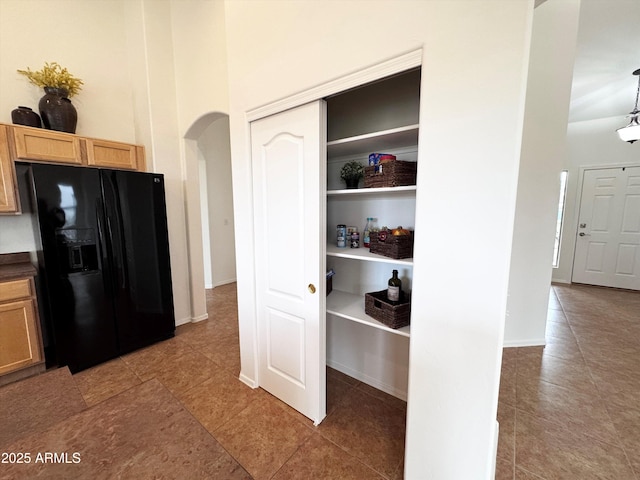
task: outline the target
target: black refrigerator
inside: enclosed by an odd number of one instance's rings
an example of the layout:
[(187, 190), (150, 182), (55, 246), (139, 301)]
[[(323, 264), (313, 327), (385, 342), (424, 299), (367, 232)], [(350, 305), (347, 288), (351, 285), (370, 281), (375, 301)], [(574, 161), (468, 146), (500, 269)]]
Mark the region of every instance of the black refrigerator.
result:
[(47, 364), (66, 365), (74, 373), (174, 335), (175, 327), (163, 174), (81, 167), (40, 164), (18, 164), (18, 177), (29, 183), (27, 187), (37, 221), (34, 228), (39, 235), (40, 301), (44, 316)]

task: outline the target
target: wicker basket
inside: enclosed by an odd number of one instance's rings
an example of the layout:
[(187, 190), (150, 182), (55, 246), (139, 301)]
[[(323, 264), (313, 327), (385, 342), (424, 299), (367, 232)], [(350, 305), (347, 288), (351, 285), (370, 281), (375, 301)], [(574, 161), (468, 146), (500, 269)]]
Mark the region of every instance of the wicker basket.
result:
[(410, 317), (411, 305), (408, 296), (404, 295), (402, 301), (396, 305), (391, 304), (387, 299), (387, 290), (368, 293), (365, 294), (365, 313), (389, 327), (393, 329), (397, 329), (406, 326), (410, 324)]
[(389, 232), (384, 241), (380, 241), (379, 236), (379, 232), (370, 232), (370, 252), (395, 259), (401, 259), (413, 257), (413, 232), (409, 235), (393, 235)]
[(407, 161), (396, 160), (389, 162), (373, 166), (365, 167), (364, 188), (388, 187), (392, 187), (410, 185), (415, 185), (416, 181), (417, 163)]

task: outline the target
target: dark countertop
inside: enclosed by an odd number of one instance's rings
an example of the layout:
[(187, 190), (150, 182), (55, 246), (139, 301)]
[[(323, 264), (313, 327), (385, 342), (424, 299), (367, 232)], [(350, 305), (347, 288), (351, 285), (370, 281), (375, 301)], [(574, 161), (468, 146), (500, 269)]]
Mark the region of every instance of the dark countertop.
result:
[(0, 282), (3, 281), (13, 280), (19, 278), (31, 277), (35, 276), (37, 272), (36, 268), (32, 264), (30, 258), (30, 254), (26, 252), (18, 253), (0, 254)]

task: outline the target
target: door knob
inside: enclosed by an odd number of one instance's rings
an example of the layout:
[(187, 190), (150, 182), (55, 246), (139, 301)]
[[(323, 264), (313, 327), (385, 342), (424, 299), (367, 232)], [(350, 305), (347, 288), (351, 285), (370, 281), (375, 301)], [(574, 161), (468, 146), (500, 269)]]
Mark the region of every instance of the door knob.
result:
[(579, 236), (583, 237), (584, 236), (590, 236), (590, 234), (587, 234), (583, 232), (581, 232), (580, 231)]
[(314, 294), (316, 292), (316, 288), (313, 284), (309, 284), (308, 287), (309, 292), (312, 294)]

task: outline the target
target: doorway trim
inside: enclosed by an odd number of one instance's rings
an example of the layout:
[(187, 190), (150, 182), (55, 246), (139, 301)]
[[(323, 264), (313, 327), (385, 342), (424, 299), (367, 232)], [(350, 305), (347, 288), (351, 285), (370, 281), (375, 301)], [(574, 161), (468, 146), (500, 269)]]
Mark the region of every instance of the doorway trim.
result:
[[(244, 123), (246, 131), (250, 132), (252, 122), (320, 99), (358, 87), (413, 68), (421, 67), (423, 63), (423, 49), (421, 47), (397, 56), (324, 83), (303, 91), (250, 110), (245, 113)], [(260, 386), (260, 379), (258, 361), (258, 316), (255, 309), (252, 316), (251, 335), (252, 364), (253, 378), (245, 374), (241, 365), (240, 381), (253, 388)], [(257, 294), (256, 275), (256, 267), (255, 262), (252, 268), (252, 295), (255, 303)], [(253, 178), (253, 160), (251, 158), (249, 175)], [(251, 206), (251, 217), (255, 219), (255, 209)], [(251, 228), (252, 237), (255, 232)]]
[(422, 65), (423, 50), (420, 48), (352, 73), (285, 98), (248, 111), (246, 115), (247, 123), (314, 101), (384, 78)]

